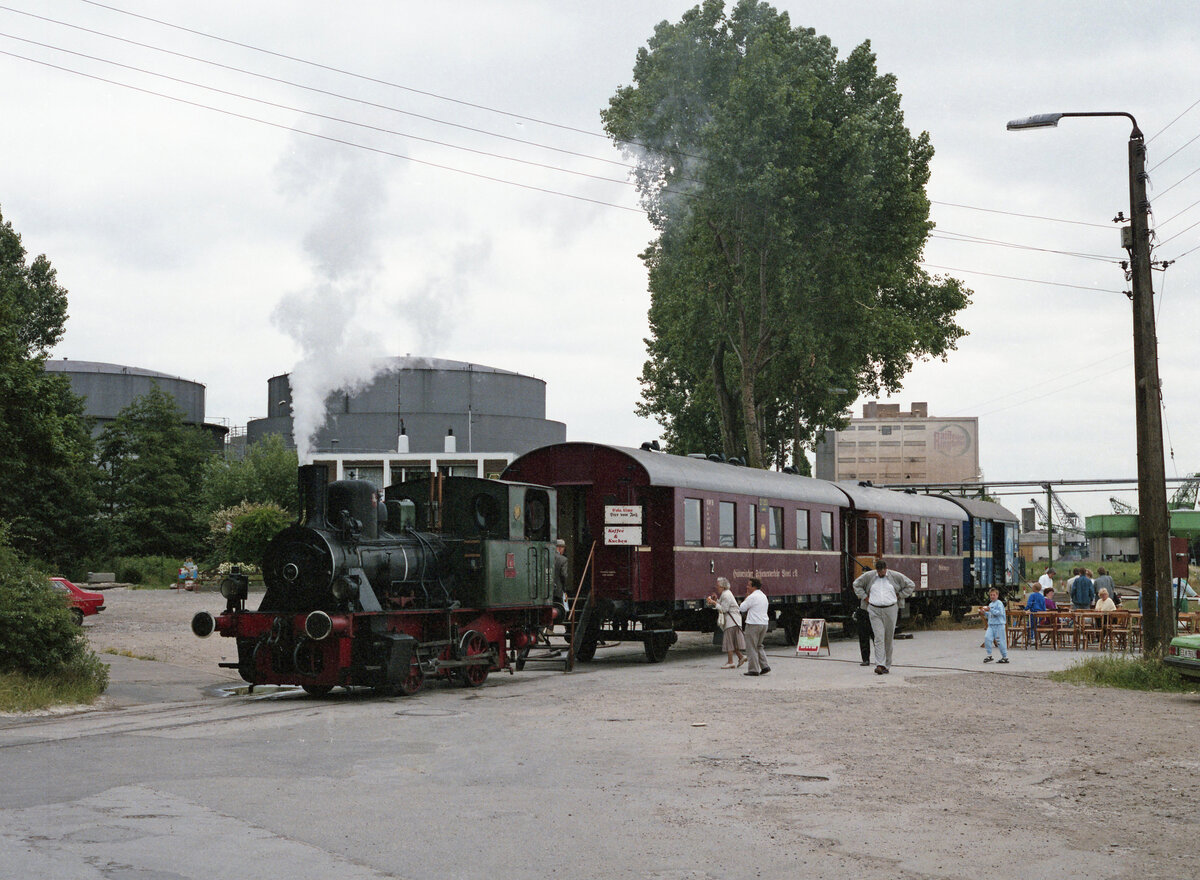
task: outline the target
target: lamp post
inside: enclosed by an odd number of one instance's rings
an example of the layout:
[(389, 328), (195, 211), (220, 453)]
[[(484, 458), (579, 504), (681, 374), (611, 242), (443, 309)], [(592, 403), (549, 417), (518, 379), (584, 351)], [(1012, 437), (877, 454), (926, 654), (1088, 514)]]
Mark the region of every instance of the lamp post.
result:
[(1133, 126), (1128, 143), (1131, 240), (1126, 244), (1131, 260), (1139, 514), (1139, 548), (1141, 571), (1144, 647), (1146, 655), (1162, 655), (1175, 633), (1175, 616), (1171, 592), (1169, 534), (1162, 432), (1160, 390), (1147, 217), (1150, 207), (1146, 194), (1145, 141), (1134, 117), (1130, 113), (1114, 111), (1041, 114), (1008, 122), (1007, 130), (1053, 127), (1064, 117), (1126, 117)]

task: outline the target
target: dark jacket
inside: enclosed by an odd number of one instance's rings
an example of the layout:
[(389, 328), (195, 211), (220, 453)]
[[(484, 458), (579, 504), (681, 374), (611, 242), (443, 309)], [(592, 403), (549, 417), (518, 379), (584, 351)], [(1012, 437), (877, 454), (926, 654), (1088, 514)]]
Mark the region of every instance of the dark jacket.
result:
[(1077, 607), (1092, 607), (1096, 599), (1096, 593), (1093, 582), (1086, 574), (1080, 574), (1074, 581), (1071, 587), (1071, 594), (1072, 604)]

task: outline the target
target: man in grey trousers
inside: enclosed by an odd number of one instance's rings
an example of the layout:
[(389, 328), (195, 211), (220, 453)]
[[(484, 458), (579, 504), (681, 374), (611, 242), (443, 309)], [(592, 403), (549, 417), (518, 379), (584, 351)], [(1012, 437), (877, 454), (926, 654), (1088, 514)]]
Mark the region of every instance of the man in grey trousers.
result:
[(880, 675), (889, 673), (892, 663), (893, 639), (898, 613), (898, 603), (900, 599), (912, 596), (915, 589), (915, 583), (900, 572), (889, 571), (884, 559), (877, 559), (874, 572), (868, 571), (854, 581), (853, 588), (856, 595), (867, 602), (869, 616), (874, 637), (875, 673)]

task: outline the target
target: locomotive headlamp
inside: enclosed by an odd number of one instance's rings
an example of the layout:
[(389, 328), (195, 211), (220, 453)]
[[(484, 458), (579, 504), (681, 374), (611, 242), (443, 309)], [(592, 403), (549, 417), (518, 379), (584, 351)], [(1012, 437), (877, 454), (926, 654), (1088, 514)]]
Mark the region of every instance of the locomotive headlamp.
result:
[(355, 600), (358, 596), (359, 590), (357, 583), (347, 578), (343, 577), (336, 580), (332, 588), (333, 595), (339, 601)]
[(227, 601), (244, 601), (248, 595), (248, 576), (238, 573), (231, 573), (221, 581), (220, 592)]

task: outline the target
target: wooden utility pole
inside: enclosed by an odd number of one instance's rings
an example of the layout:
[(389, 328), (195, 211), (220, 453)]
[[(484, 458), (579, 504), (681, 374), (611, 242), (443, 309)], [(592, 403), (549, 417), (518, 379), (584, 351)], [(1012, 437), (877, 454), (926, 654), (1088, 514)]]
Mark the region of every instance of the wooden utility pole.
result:
[(1175, 633), (1175, 612), (1171, 597), (1169, 523), (1167, 505), (1161, 412), (1161, 390), (1158, 367), (1157, 344), (1150, 259), (1148, 220), (1150, 205), (1146, 195), (1145, 144), (1141, 131), (1134, 120), (1128, 146), (1131, 228), (1132, 238), (1130, 242), (1137, 439), (1139, 530), (1139, 549), (1141, 570), (1144, 652), (1147, 656), (1162, 656)]

